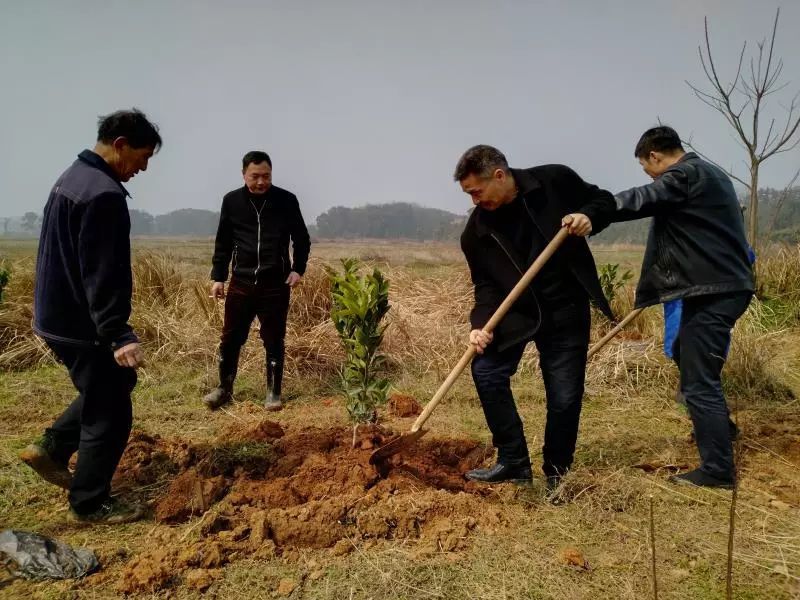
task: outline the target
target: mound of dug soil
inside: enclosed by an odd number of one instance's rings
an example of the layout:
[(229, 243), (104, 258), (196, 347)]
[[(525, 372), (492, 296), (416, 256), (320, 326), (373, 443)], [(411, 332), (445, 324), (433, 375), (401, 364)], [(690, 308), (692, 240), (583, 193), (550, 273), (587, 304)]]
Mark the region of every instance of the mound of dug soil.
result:
[(393, 394), (389, 399), (388, 403), (389, 413), (398, 417), (408, 417), (420, 415), (422, 409), (418, 402), (411, 396), (400, 394)]
[(463, 472), (482, 463), (488, 450), (474, 441), (423, 439), (407, 451), (393, 457), (382, 478), (369, 463), (370, 452), (390, 440), (392, 433), (376, 428), (363, 432), (353, 450), (350, 428), (305, 428), (285, 431), (277, 424), (265, 420), (247, 431), (227, 431), (216, 445), (194, 447), (178, 442), (167, 442), (156, 437), (135, 436), (119, 470), (120, 483), (153, 484), (147, 477), (161, 477), (162, 487), (168, 485), (153, 502), (157, 521), (175, 524), (203, 514), (198, 526), (201, 541), (165, 545), (127, 562), (120, 587), (120, 592), (151, 591), (181, 582), (201, 590), (211, 584), (223, 565), (241, 556), (274, 556), (295, 548), (330, 548), (332, 554), (346, 554), (361, 540), (417, 539), (420, 552), (455, 551), (463, 548), (472, 529), (481, 526), (495, 527), (501, 523), (501, 510), (481, 497), (486, 491), (463, 478)]

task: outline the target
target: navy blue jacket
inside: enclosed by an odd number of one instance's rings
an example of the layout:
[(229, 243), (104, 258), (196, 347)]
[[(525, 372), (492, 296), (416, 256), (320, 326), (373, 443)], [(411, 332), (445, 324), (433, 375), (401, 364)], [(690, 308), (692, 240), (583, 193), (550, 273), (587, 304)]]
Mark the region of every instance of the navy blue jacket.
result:
[(126, 198), (129, 194), (104, 160), (94, 152), (85, 149), (54, 184), (44, 211), (37, 259), (34, 304), (34, 331), (40, 336), (58, 342), (86, 346), (103, 346), (115, 348), (138, 341), (128, 322), (131, 310), (132, 280), (130, 242), (130, 221)]

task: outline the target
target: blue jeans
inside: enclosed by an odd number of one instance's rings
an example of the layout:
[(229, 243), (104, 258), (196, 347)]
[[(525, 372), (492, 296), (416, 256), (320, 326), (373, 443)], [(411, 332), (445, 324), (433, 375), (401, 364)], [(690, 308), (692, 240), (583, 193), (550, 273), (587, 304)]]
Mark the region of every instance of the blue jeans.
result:
[(721, 376), (734, 325), (748, 307), (751, 297), (750, 291), (732, 294), (696, 296), (684, 299), (678, 336), (673, 349), (674, 359), (680, 368), (680, 384), (695, 431), (695, 437), (701, 460), (701, 470), (719, 479), (733, 480), (734, 468), (729, 413), (721, 384)]
[[(588, 301), (582, 301), (545, 314), (543, 324), (533, 337), (540, 355), (540, 366), (546, 391), (547, 411), (543, 449), (543, 470), (546, 476), (565, 474), (572, 465), (577, 437), (583, 395), (587, 352), (589, 340), (590, 318)], [(472, 364), (472, 374), (481, 403), (498, 455), (498, 462), (506, 464), (530, 465), (530, 459), (522, 421), (518, 413), (509, 381), (516, 372), (527, 342), (523, 342), (499, 352), (490, 345), (482, 355), (477, 355)]]

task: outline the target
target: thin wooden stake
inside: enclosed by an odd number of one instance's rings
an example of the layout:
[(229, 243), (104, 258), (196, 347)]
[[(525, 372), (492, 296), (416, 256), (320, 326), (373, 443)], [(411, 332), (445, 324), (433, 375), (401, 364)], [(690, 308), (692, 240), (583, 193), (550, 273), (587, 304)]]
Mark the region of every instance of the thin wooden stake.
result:
[(733, 409), (734, 422), (737, 432), (737, 438), (733, 446), (733, 460), (734, 482), (731, 500), (729, 520), (729, 528), (727, 556), (726, 583), (726, 600), (733, 600), (732, 574), (733, 570), (734, 548), (735, 521), (739, 484), (739, 466), (743, 449), (743, 432), (739, 425), (739, 421), (738, 400), (735, 399)]
[(657, 568), (656, 567), (656, 553), (655, 532), (654, 517), (653, 496), (652, 493), (649, 497), (650, 532), (652, 568), (653, 596), (654, 600), (658, 600)]

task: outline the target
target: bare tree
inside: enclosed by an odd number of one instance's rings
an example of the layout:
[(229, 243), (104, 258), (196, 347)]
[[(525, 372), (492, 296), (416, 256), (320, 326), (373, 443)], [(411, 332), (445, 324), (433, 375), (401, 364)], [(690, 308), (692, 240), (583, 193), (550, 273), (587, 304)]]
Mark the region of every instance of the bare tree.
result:
[[(705, 47), (698, 47), (701, 64), (711, 87), (710, 91), (704, 91), (687, 81), (688, 85), (699, 99), (720, 113), (733, 130), (748, 156), (749, 181), (738, 177), (726, 169), (732, 178), (744, 185), (748, 190), (750, 198), (748, 236), (752, 246), (756, 247), (758, 232), (758, 191), (759, 169), (762, 163), (774, 155), (792, 150), (800, 143), (800, 116), (797, 112), (799, 93), (792, 98), (788, 106), (782, 105), (785, 115), (785, 122), (778, 124), (775, 118), (764, 116), (768, 97), (783, 90), (789, 83), (780, 83), (783, 67), (783, 60), (774, 56), (774, 48), (780, 13), (778, 8), (770, 38), (757, 43), (757, 50), (749, 59), (749, 74), (742, 73), (748, 43), (743, 44), (736, 73), (732, 82), (725, 84), (719, 74), (711, 49), (707, 16), (705, 20)], [(767, 135), (762, 135), (765, 127)]]

